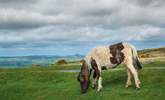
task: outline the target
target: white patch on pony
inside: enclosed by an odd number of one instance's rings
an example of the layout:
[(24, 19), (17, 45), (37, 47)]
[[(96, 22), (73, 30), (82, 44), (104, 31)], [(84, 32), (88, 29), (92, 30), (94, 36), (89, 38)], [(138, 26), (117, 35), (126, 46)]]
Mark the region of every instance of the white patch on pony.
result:
[(99, 68), (97, 68), (101, 70), (101, 68), (99, 67), (103, 67), (103, 66), (107, 68), (114, 68), (112, 67), (117, 65), (116, 64), (112, 64), (110, 61), (110, 57), (112, 57), (111, 53), (110, 55), (110, 50), (108, 46), (102, 46), (94, 48), (87, 54), (87, 56), (85, 58), (86, 62), (90, 65), (91, 61), (90, 60), (91, 58), (95, 59), (95, 60), (97, 63)]

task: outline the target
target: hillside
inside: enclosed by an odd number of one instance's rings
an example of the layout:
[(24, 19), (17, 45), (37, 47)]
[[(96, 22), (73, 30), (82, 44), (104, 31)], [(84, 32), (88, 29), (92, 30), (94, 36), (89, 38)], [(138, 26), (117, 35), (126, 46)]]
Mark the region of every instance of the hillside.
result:
[(165, 47), (163, 47), (161, 48), (147, 49), (142, 50), (138, 51), (139, 57), (144, 58), (158, 57), (165, 57)]

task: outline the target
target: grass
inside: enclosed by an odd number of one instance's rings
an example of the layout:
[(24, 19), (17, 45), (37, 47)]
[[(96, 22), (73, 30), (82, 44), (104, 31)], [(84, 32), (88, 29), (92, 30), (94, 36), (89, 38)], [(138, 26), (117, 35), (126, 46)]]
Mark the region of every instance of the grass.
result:
[[(139, 72), (139, 75), (142, 82), (142, 85), (140, 90), (136, 90), (134, 85), (128, 88), (129, 89), (124, 88), (125, 82), (127, 77), (126, 74), (125, 70), (123, 70), (111, 71), (111, 70), (103, 72), (103, 83), (104, 89), (102, 95), (102, 96), (94, 90), (90, 88), (86, 94), (81, 94), (80, 92), (80, 88), (79, 84), (76, 79), (77, 75), (77, 73), (69, 73), (59, 72), (56, 70), (63, 69), (70, 69), (69, 66), (64, 66), (57, 68), (53, 67), (43, 68), (33, 68), (11, 69), (0, 69), (0, 100), (101, 100), (99, 99), (104, 100), (110, 99), (117, 100), (123, 99), (121, 100), (130, 100), (128, 99), (135, 100), (164, 100), (165, 96), (164, 94), (165, 92), (165, 69), (145, 69), (145, 68)], [(153, 62), (148, 64), (144, 64), (144, 67), (164, 67), (165, 63), (165, 62)], [(76, 68), (76, 69), (80, 67), (79, 65), (76, 65), (72, 68)]]
[(49, 64), (48, 69), (57, 70), (67, 70), (76, 69), (80, 69), (81, 63), (71, 64), (73, 63), (69, 64), (71, 63), (67, 64), (59, 65), (53, 64), (55, 65), (50, 65)]

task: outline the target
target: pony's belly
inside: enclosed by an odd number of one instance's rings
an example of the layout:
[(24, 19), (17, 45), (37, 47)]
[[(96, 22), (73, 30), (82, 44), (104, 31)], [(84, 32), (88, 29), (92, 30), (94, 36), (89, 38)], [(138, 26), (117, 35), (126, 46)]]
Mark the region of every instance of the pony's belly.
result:
[(102, 65), (102, 69), (109, 69), (114, 68), (118, 65), (114, 64), (108, 64), (103, 66)]
[(107, 66), (107, 68), (116, 68), (117, 64), (112, 64), (114, 65)]

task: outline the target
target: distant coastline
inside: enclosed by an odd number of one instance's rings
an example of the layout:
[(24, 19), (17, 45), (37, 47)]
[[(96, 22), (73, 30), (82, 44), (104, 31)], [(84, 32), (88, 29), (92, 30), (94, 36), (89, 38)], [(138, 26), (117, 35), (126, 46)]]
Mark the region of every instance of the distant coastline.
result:
[(0, 57), (0, 68), (22, 68), (30, 66), (34, 64), (38, 64), (46, 66), (46, 65), (54, 63), (58, 60), (61, 59), (66, 59), (67, 61), (71, 61), (80, 60), (85, 56), (78, 54), (74, 54), (76, 55), (61, 56), (57, 56), (53, 55), (55, 56), (45, 55), (41, 55), (25, 56), (21, 56), (5, 57)]

